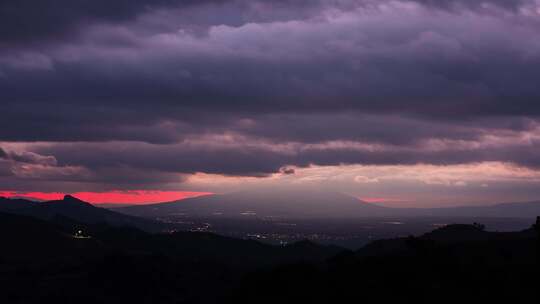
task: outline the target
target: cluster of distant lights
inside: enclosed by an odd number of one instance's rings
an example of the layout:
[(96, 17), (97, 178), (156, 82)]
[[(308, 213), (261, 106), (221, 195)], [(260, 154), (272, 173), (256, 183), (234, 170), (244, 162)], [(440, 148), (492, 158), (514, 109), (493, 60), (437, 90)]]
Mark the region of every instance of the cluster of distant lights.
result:
[(81, 230), (77, 230), (73, 236), (74, 238), (79, 239), (88, 239), (92, 237), (88, 235), (87, 235)]

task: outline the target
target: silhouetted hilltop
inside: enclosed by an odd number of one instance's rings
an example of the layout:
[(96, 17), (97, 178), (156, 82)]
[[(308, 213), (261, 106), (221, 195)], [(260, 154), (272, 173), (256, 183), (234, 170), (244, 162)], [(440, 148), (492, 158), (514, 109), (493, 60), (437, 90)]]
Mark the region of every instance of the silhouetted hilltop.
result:
[(308, 192), (300, 191), (273, 192), (269, 191), (251, 191), (217, 195), (210, 195), (186, 199), (179, 201), (114, 209), (117, 211), (131, 215), (152, 217), (170, 215), (183, 215), (195, 217), (210, 217), (214, 216), (236, 218), (255, 216), (266, 216), (296, 218), (347, 218), (360, 216), (384, 216), (387, 208), (366, 203), (350, 196), (334, 192), (312, 191)]
[(160, 223), (145, 219), (122, 214), (106, 209), (97, 207), (67, 194), (62, 200), (57, 200), (42, 202), (36, 202), (19, 199), (2, 199), (0, 202), (0, 212), (6, 212), (34, 217), (46, 220), (50, 220), (58, 216), (70, 218), (78, 222), (95, 224), (100, 223), (116, 226), (133, 226), (148, 230), (157, 231), (163, 229), (164, 225)]
[[(334, 246), (322, 246), (306, 241), (286, 246), (272, 246), (250, 240), (243, 240), (221, 236), (215, 234), (195, 232), (151, 233), (130, 226), (118, 227), (102, 224), (95, 224), (81, 223), (59, 215), (47, 221), (31, 217), (4, 213), (0, 213), (0, 240), (14, 252), (24, 253), (26, 257), (32, 255), (37, 258), (46, 250), (51, 250), (55, 253), (61, 255), (79, 248), (79, 244), (91, 242), (99, 245), (104, 253), (111, 251), (144, 254), (164, 254), (192, 260), (209, 259), (226, 263), (244, 264), (248, 265), (265, 264), (289, 261), (320, 261), (332, 256), (344, 249)], [(78, 230), (82, 230), (81, 237), (77, 237)]]
[(33, 201), (20, 198), (10, 198), (0, 197), (0, 211), (4, 211), (21, 209), (30, 207), (34, 206), (38, 204), (38, 202)]
[[(213, 298), (222, 297), (229, 286), (247, 272), (280, 264), (301, 263), (319, 263), (337, 254), (342, 248), (321, 246), (310, 243), (287, 246), (272, 246), (253, 241), (234, 239), (208, 233), (186, 232), (154, 234), (130, 227), (117, 227), (101, 224), (83, 224), (62, 216), (57, 216), (50, 221), (20, 215), (0, 213), (0, 281), (3, 291), (0, 295), (0, 303), (150, 303), (154, 302), (167, 303), (202, 303), (216, 303)], [(82, 206), (79, 201), (58, 202)]]
[(378, 240), (374, 241), (357, 251), (360, 256), (370, 256), (393, 255), (408, 254), (413, 248), (415, 244), (435, 244), (447, 246), (455, 246), (459, 248), (464, 248), (473, 244), (479, 244), (491, 242), (495, 243), (514, 242), (521, 242), (524, 240), (534, 240), (537, 236), (537, 232), (532, 228), (521, 231), (511, 232), (497, 232), (485, 231), (483, 226), (479, 224), (454, 224), (441, 227), (417, 237), (410, 236), (401, 238)]
[(452, 224), (434, 230), (434, 231), (424, 234), (420, 238), (428, 240), (432, 240), (444, 242), (471, 241), (477, 241), (488, 240), (492, 239), (499, 238), (503, 235), (508, 235), (508, 233), (503, 234), (495, 232), (488, 232), (483, 229), (485, 228), (478, 224), (469, 225), (465, 224)]
[(204, 196), (177, 201), (120, 208), (115, 208), (114, 211), (136, 216), (147, 217), (172, 216), (238, 218), (244, 218), (249, 216), (295, 218), (301, 219), (312, 218), (348, 218), (391, 217), (463, 217), (528, 218), (533, 219), (540, 211), (540, 202), (509, 203), (486, 206), (469, 206), (445, 208), (388, 208), (364, 202), (354, 197), (335, 192), (290, 190), (282, 192), (278, 191), (254, 191)]
[[(321, 264), (304, 264), (286, 265), (266, 271), (249, 275), (228, 299), (227, 303), (248, 303), (257, 297), (259, 303), (279, 303), (283, 298), (292, 303), (349, 303), (359, 299), (367, 303), (459, 303), (463, 300), (484, 303), (529, 303), (537, 300), (539, 263), (538, 235), (531, 229), (520, 232), (502, 234), (483, 231), (482, 225), (451, 225), (436, 230), (423, 236), (376, 241), (355, 253), (344, 252)], [(280, 292), (267, 292), (276, 289)]]
[[(486, 232), (480, 224), (468, 225), (449, 225), (420, 236), (376, 241), (356, 252), (344, 251), (339, 247), (322, 246), (306, 241), (284, 246), (272, 246), (253, 241), (240, 240), (207, 233), (183, 232), (152, 234), (136, 228), (84, 223), (59, 215), (48, 221), (20, 215), (0, 213), (0, 281), (3, 291), (0, 295), (0, 303), (241, 303), (281, 303), (280, 301), (299, 303), (346, 303), (361, 296), (362, 301), (386, 303), (400, 301), (404, 303), (456, 303), (463, 298), (493, 302), (502, 301), (515, 303), (530, 302), (537, 290), (537, 231), (532, 229), (510, 233)], [(68, 199), (52, 204), (86, 206), (82, 203)]]

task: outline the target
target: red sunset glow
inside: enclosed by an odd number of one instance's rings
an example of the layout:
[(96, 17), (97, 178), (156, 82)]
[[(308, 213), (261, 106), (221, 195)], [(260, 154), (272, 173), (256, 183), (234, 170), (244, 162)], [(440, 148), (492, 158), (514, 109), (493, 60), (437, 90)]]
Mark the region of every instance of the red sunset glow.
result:
[[(88, 192), (80, 192), (72, 193), (70, 194), (84, 201), (91, 203), (109, 203), (132, 204), (143, 204), (163, 202), (172, 201), (212, 194), (208, 192), (169, 191), (129, 190), (131, 191)], [(41, 200), (55, 200), (62, 199), (65, 194), (57, 192), (28, 192), (6, 191), (0, 191), (0, 196), (7, 197), (20, 197), (33, 198)]]

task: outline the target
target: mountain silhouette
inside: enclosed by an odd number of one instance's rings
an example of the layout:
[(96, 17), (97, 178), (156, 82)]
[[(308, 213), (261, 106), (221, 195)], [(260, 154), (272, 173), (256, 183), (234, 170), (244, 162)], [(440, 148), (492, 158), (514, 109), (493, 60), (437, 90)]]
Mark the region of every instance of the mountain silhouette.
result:
[(351, 196), (334, 192), (312, 191), (307, 192), (301, 191), (251, 191), (249, 192), (240, 192), (218, 195), (210, 195), (171, 202), (127, 207), (115, 209), (116, 211), (137, 216), (146, 216), (183, 215), (197, 217), (217, 216), (234, 218), (254, 216), (264, 217), (313, 218), (344, 218), (360, 216), (384, 216), (388, 209), (361, 201)]
[[(409, 255), (414, 250), (432, 246), (436, 244), (447, 246), (461, 250), (470, 247), (470, 244), (481, 245), (488, 243), (502, 244), (513, 250), (519, 251), (524, 249), (515, 245), (524, 242), (528, 242), (537, 238), (538, 233), (532, 228), (519, 231), (505, 232), (485, 231), (483, 225), (477, 224), (453, 224), (441, 227), (417, 237), (412, 236), (389, 239), (376, 240), (361, 248), (356, 252), (361, 256)], [(470, 251), (463, 254), (471, 255)]]
[[(81, 250), (90, 251), (98, 255), (104, 255), (113, 252), (135, 252), (139, 254), (169, 254), (189, 260), (208, 259), (238, 266), (303, 261), (321, 261), (338, 253), (344, 249), (336, 246), (323, 246), (308, 241), (304, 241), (285, 246), (274, 246), (251, 240), (242, 240), (209, 233), (191, 232), (159, 233), (150, 233), (130, 226), (116, 227), (102, 223), (96, 224), (81, 223), (66, 217), (58, 216), (50, 220), (39, 219), (34, 217), (0, 212), (0, 243), (3, 249), (0, 253), (0, 257), (11, 260), (24, 260), (24, 258), (39, 259), (44, 257), (75, 258), (82, 256)], [(82, 231), (90, 237), (81, 239), (75, 237), (78, 230)], [(81, 204), (74, 200), (68, 203)]]
[(32, 200), (28, 200), (21, 198), (10, 198), (0, 197), (0, 211), (13, 211), (15, 210), (28, 208), (34, 206), (38, 204), (38, 202)]
[(56, 217), (66, 217), (82, 223), (93, 224), (101, 223), (116, 226), (132, 226), (147, 230), (159, 230), (163, 228), (162, 224), (146, 219), (140, 218), (119, 213), (103, 208), (96, 207), (90, 204), (70, 195), (66, 195), (62, 200), (55, 200), (43, 202), (35, 202), (22, 199), (8, 199), (4, 198), (0, 199), (0, 212), (5, 212), (29, 216), (45, 220), (50, 220)]
[[(0, 281), (2, 285), (0, 303), (187, 303), (223, 303), (223, 298), (239, 281), (241, 277), (250, 272), (293, 263), (320, 263), (342, 251), (339, 247), (318, 245), (308, 242), (284, 246), (272, 246), (255, 241), (230, 238), (209, 233), (191, 232), (161, 233), (149, 233), (133, 227), (115, 227), (104, 224), (83, 224), (59, 215), (50, 221), (27, 216), (0, 212)], [(80, 202), (69, 200), (57, 204), (73, 204), (82, 206)], [(83, 238), (76, 237), (80, 228), (87, 237)]]
[[(348, 303), (361, 296), (365, 302), (444, 303), (456, 303), (465, 298), (496, 303), (528, 303), (537, 298), (538, 230), (532, 228), (523, 231), (503, 233), (485, 231), (480, 224), (467, 225), (459, 224), (442, 227), (418, 237), (408, 237), (375, 241), (357, 251), (345, 251), (338, 247), (318, 245), (305, 240), (286, 246), (273, 246), (254, 241), (237, 239), (201, 232), (149, 233), (133, 227), (116, 227), (103, 224), (82, 224), (59, 214), (51, 220), (0, 212), (0, 265), (2, 288), (0, 303), (246, 303), (274, 303), (282, 301), (297, 303)], [(88, 207), (86, 203), (68, 197), (48, 205)], [(90, 238), (78, 238), (74, 229), (83, 229)]]
[(538, 235), (531, 230), (504, 234), (483, 231), (481, 225), (465, 225), (461, 224), (444, 227), (422, 236), (376, 241), (356, 252), (343, 252), (321, 265), (308, 265), (304, 264), (286, 265), (264, 272), (253, 274), (246, 278), (228, 303), (250, 303), (255, 299), (260, 303), (279, 303), (286, 299), (288, 303), (347, 303), (358, 302), (359, 297), (365, 303), (458, 303), (465, 299), (482, 303), (528, 303), (536, 300), (538, 293), (538, 266), (539, 260)]
[(136, 216), (149, 217), (180, 215), (191, 217), (214, 217), (243, 218), (251, 216), (266, 217), (307, 218), (354, 218), (387, 217), (474, 217), (534, 218), (540, 212), (540, 202), (508, 203), (485, 206), (472, 206), (437, 208), (390, 208), (364, 202), (354, 197), (336, 192), (312, 191), (266, 191), (237, 192), (227, 194), (211, 195), (169, 202), (120, 208), (113, 208), (118, 212)]

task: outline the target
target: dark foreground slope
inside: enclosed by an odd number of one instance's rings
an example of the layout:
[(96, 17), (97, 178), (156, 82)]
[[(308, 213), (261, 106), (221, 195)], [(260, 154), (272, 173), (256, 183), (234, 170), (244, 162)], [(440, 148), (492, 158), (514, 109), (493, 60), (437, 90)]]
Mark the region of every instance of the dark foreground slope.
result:
[(377, 241), (355, 252), (303, 242), (283, 247), (268, 246), (254, 241), (238, 240), (205, 233), (150, 234), (137, 229), (75, 222), (67, 218), (56, 217), (51, 221), (11, 214), (0, 214), (0, 287), (0, 303), (296, 303), (456, 303), (467, 302), (490, 303), (531, 303), (537, 298), (539, 282), (538, 229), (534, 228), (519, 232), (501, 233), (484, 231), (481, 225), (450, 225), (420, 236)]
[[(485, 232), (480, 225), (451, 225), (416, 238), (412, 237), (377, 241), (356, 252), (345, 252), (320, 264), (300, 264), (283, 266), (270, 270), (253, 274), (247, 277), (231, 299), (229, 303), (249, 303), (249, 299), (264, 294), (259, 303), (275, 303), (285, 298), (290, 303), (348, 303), (352, 302), (371, 303), (530, 303), (538, 300), (540, 279), (538, 252), (539, 240), (535, 229), (512, 233), (499, 233)], [(269, 292), (278, 289), (279, 293)]]
[(16, 265), (23, 263), (26, 265), (33, 264), (65, 263), (74, 259), (87, 257), (97, 250), (101, 250), (102, 245), (94, 239), (87, 239), (80, 241), (72, 237), (76, 229), (82, 229), (83, 225), (79, 224), (73, 226), (73, 229), (64, 227), (56, 223), (37, 219), (29, 217), (4, 213), (0, 213), (0, 264), (4, 267)]
[(44, 220), (51, 220), (57, 217), (67, 217), (77, 222), (91, 224), (105, 224), (115, 226), (127, 226), (136, 227), (150, 231), (159, 231), (164, 229), (165, 225), (151, 220), (127, 215), (119, 213), (103, 208), (96, 207), (88, 203), (67, 194), (62, 200), (57, 200), (41, 202), (37, 202), (21, 199), (14, 199), (0, 198), (0, 212), (24, 215), (37, 218)]
[(284, 247), (275, 247), (256, 242), (233, 239), (205, 233), (186, 232), (167, 234), (150, 234), (134, 228), (78, 223), (66, 218), (57, 217), (50, 222), (25, 216), (0, 213), (0, 284), (2, 288), (0, 303), (216, 303), (246, 272), (282, 264), (301, 262), (318, 263), (340, 252), (341, 248), (318, 246), (307, 241)]

